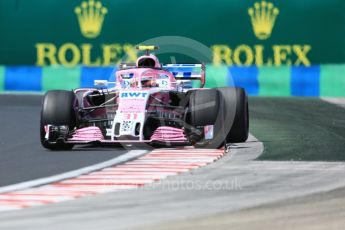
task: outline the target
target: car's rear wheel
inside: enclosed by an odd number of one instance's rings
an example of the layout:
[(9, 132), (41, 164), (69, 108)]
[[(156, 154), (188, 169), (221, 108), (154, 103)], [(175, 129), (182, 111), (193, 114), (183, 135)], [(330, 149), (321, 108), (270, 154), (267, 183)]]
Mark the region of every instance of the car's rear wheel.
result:
[(47, 92), (44, 96), (42, 105), (40, 125), (40, 137), (41, 143), (43, 147), (52, 150), (67, 150), (73, 148), (73, 144), (68, 144), (62, 141), (58, 140), (47, 141), (45, 137), (46, 133), (45, 127), (48, 125), (57, 126), (66, 126), (71, 131), (76, 125), (76, 118), (74, 110), (75, 96), (72, 91), (57, 90), (53, 90)]
[(243, 88), (231, 88), (226, 87), (222, 88), (218, 88), (218, 90), (222, 96), (224, 105), (224, 124), (228, 127), (232, 128), (227, 132), (226, 139), (226, 143), (237, 143), (244, 142), (248, 139), (249, 129), (249, 120), (248, 101), (246, 93)]

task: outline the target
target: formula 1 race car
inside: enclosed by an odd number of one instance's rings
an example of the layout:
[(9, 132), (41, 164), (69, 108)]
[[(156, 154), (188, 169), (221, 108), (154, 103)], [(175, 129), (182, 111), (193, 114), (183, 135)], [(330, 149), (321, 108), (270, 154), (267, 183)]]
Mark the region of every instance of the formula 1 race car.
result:
[[(43, 147), (53, 150), (71, 149), (75, 144), (100, 144), (111, 143), (130, 144), (143, 143), (172, 146), (179, 145), (191, 145), (202, 148), (220, 148), (226, 143), (246, 142), (248, 135), (249, 124), (248, 113), (248, 101), (244, 89), (227, 87), (207, 89), (203, 87), (205, 83), (205, 64), (172, 64), (162, 65), (156, 56), (149, 52), (159, 48), (155, 46), (138, 46), (138, 50), (145, 51), (145, 55), (139, 57), (135, 64), (121, 64), (113, 77), (117, 81), (95, 80), (95, 88), (79, 88), (71, 91), (59, 90), (48, 91), (44, 96), (41, 113), (40, 128), (40, 137)], [(199, 88), (193, 88), (195, 80), (199, 80)]]

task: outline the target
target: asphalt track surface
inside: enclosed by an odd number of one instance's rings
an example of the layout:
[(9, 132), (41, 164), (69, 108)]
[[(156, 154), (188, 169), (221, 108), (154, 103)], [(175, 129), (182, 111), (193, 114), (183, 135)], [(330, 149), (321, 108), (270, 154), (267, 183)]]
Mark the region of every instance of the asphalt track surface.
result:
[(88, 166), (114, 158), (127, 152), (122, 148), (91, 148), (85, 146), (69, 151), (63, 151), (55, 152), (44, 149), (41, 145), (39, 139), (39, 129), (40, 109), (42, 96), (34, 95), (0, 95), (0, 175), (0, 187), (14, 184), (26, 181), (54, 175)]
[[(212, 217), (225, 214), (222, 220), (225, 225), (224, 230), (231, 224), (226, 225), (227, 216), (234, 214), (241, 215), (241, 210), (274, 202), (281, 202), (285, 200), (333, 190), (345, 186), (345, 164), (340, 162), (272, 161), (255, 161), (263, 153), (263, 144), (252, 135), (247, 143), (232, 145), (229, 154), (211, 165), (184, 174), (180, 176), (168, 178), (160, 183), (155, 183), (144, 188), (117, 192), (39, 207), (25, 209), (20, 211), (3, 212), (0, 216), (0, 229), (49, 229), (115, 229), (142, 228), (147, 225), (147, 229), (169, 229), (175, 225), (177, 229), (183, 229), (183, 224), (175, 221), (191, 220), (194, 230), (201, 219), (211, 218), (207, 224), (214, 223)], [(283, 216), (281, 221), (282, 225), (293, 218), (297, 218), (293, 210), (290, 215)], [(329, 223), (332, 219), (327, 219), (328, 212), (321, 212), (316, 220), (324, 220)], [(267, 206), (266, 214), (271, 215), (281, 203), (277, 203), (277, 205)], [(256, 213), (251, 216), (253, 222), (263, 216), (259, 215), (260, 209), (255, 208)], [(335, 196), (333, 192), (324, 202), (330, 205)], [(250, 228), (243, 214), (242, 214), (244, 230)], [(301, 198), (298, 203), (306, 203), (309, 198)], [(305, 210), (306, 216), (309, 209), (307, 205)], [(343, 210), (341, 206), (339, 211), (343, 214)], [(313, 198), (315, 202), (319, 197)], [(252, 225), (252, 229), (258, 225)]]
[[(141, 229), (146, 226), (150, 229), (173, 226), (177, 221), (202, 217), (206, 217), (220, 213), (235, 211), (299, 196), (304, 196), (345, 186), (345, 164), (332, 162), (294, 162), (254, 161), (262, 152), (263, 148), (262, 143), (251, 137), (248, 142), (232, 146), (229, 154), (212, 164), (179, 176), (169, 178), (159, 183), (154, 183), (141, 189), (135, 189), (117, 192), (44, 206), (25, 209), (18, 211), (3, 212), (0, 216), (0, 229), (24, 229), (28, 230), (47, 229), (53, 230), (68, 229), (100, 229), (105, 230), (137, 228)], [(161, 226), (154, 226), (161, 223)]]
[(345, 189), (341, 188), (329, 192), (316, 194), (311, 196), (295, 198), (251, 208), (233, 212), (228, 212), (201, 218), (190, 219), (177, 222), (176, 221), (147, 227), (140, 229), (171, 230), (177, 229), (192, 230), (207, 230), (211, 229), (226, 230), (232, 229), (241, 230), (253, 229), (258, 230), (276, 229), (283, 230), (304, 230), (308, 229), (317, 230), (337, 230), (344, 229), (345, 223), (345, 211), (344, 207), (345, 199)]
[(251, 131), (265, 146), (264, 152), (258, 159), (263, 160), (325, 161), (345, 161), (345, 110), (342, 106), (344, 99), (339, 98), (331, 100), (338, 103), (337, 105), (326, 102), (317, 98), (271, 98), (253, 97), (249, 99), (250, 105), (249, 105), (251, 117)]

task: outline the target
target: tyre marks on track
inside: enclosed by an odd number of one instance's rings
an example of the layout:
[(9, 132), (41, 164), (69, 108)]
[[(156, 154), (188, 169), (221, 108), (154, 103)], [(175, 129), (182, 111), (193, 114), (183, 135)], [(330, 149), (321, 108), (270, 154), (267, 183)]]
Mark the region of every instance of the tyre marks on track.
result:
[(13, 210), (61, 202), (88, 196), (117, 191), (125, 189), (136, 189), (163, 179), (170, 176), (174, 176), (198, 168), (205, 166), (221, 158), (224, 154), (224, 149), (219, 149), (215, 150), (209, 149), (195, 149), (191, 147), (168, 149), (157, 149), (135, 160), (127, 162), (123, 164), (105, 168), (99, 171), (89, 173), (73, 178), (68, 179), (50, 184), (18, 191), (4, 193), (0, 194), (0, 211)]

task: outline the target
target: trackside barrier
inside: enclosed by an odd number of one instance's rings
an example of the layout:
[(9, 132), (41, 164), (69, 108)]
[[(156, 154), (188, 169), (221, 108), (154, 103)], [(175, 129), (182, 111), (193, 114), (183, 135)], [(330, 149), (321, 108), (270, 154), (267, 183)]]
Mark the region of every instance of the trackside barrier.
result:
[[(244, 87), (250, 96), (302, 96), (345, 97), (345, 64), (326, 64), (308, 67), (292, 66), (270, 67), (251, 67), (219, 66), (207, 65), (206, 70), (206, 87), (235, 86)], [(112, 67), (87, 67), (81, 66), (70, 68), (59, 66), (40, 67), (26, 66), (0, 66), (0, 92), (37, 92), (39, 93), (54, 89), (71, 89), (81, 87), (93, 87), (93, 81), (97, 79), (104, 80), (113, 80), (114, 72), (117, 70)]]

